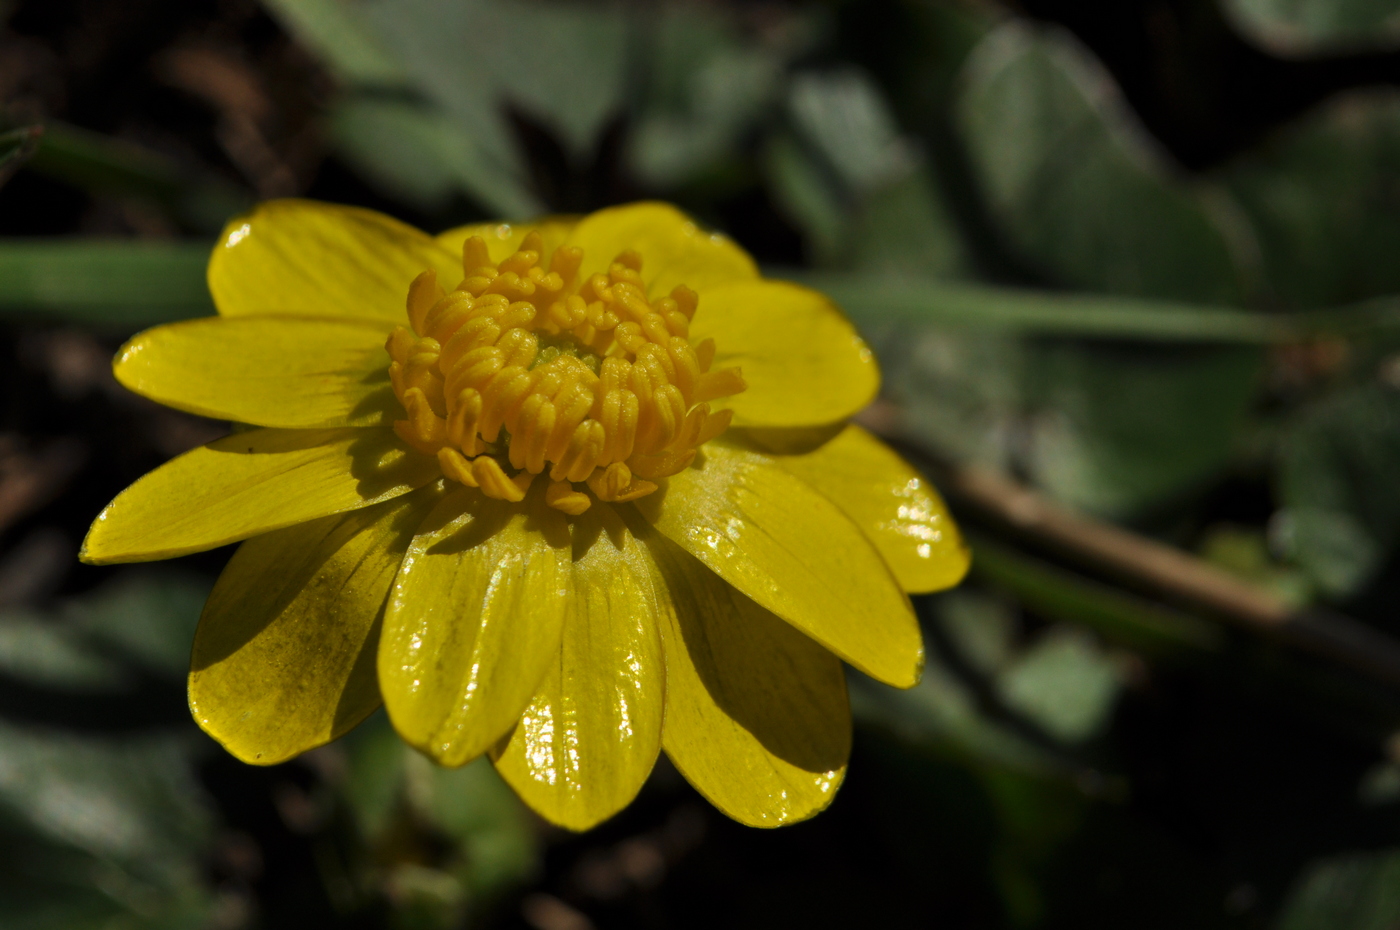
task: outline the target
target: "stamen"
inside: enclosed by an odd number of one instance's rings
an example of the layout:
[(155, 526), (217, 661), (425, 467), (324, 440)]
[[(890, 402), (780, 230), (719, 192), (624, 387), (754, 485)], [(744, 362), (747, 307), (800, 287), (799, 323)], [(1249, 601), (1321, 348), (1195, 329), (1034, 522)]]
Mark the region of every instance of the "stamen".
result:
[(437, 457), (444, 476), (499, 500), (521, 501), (536, 475), (548, 473), (545, 503), (573, 516), (584, 512), (594, 499), (623, 503), (655, 492), (655, 480), (681, 471), (693, 461), (699, 447), (728, 428), (731, 411), (711, 412), (710, 402), (745, 390), (738, 368), (711, 371), (717, 347), (711, 338), (692, 346), (687, 336), (700, 299), (683, 284), (655, 302), (647, 298), (641, 274), (643, 257), (630, 249), (616, 256), (606, 272), (578, 280), (584, 254), (578, 247), (561, 247), (545, 260), (543, 238), (531, 231), (514, 254), (495, 264), (483, 239), (471, 237), (463, 245), (463, 281), (446, 294), (432, 271), (423, 272), (409, 287), (406, 304), (409, 327), (399, 327), (388, 337), (389, 379), (407, 417), (394, 423), (395, 432), (412, 448)]

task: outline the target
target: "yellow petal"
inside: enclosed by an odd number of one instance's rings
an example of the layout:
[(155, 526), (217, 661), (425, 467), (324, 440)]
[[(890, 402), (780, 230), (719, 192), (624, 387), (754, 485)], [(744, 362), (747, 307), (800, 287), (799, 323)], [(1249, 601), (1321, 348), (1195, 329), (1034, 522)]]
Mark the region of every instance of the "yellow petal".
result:
[(672, 609), (664, 611), (662, 629), (667, 668), (663, 748), (688, 781), (726, 815), (751, 826), (774, 827), (804, 820), (828, 806), (844, 776), (851, 740), (851, 719), (843, 671), (836, 657), (731, 587), (669, 541), (653, 535), (646, 541)]
[[(847, 514), (871, 539), (906, 591), (913, 593), (937, 591), (958, 584), (969, 567), (969, 553), (944, 504), (931, 484), (888, 446), (862, 428), (852, 423), (830, 440), (803, 454), (774, 455), (773, 462), (814, 487)], [(761, 448), (765, 445), (764, 431), (753, 431), (748, 437)]]
[(471, 236), (480, 236), (486, 244), (488, 252), (493, 262), (499, 263), (518, 250), (525, 236), (532, 231), (539, 231), (544, 244), (544, 252), (548, 255), (565, 242), (578, 222), (578, 218), (571, 216), (553, 216), (525, 222), (502, 222), (473, 224), (454, 228), (441, 233), (435, 237), (438, 243), (460, 259), (464, 241)]
[(205, 416), (270, 427), (299, 428), (378, 425), (399, 415), (387, 375), (388, 359), (383, 328), (373, 323), (276, 317), (215, 317), (160, 326), (137, 335), (121, 349), (113, 366), (117, 378), (126, 388), (167, 405)]
[(561, 513), (544, 505), (542, 493), (531, 495), (518, 505), (484, 497), (478, 490), (463, 488), (443, 500), (427, 518), (405, 558), (388, 603), (378, 660), (380, 686), (393, 724), (403, 738), (446, 765), (461, 765), (481, 754), (512, 729), (558, 655), (563, 623), (570, 604), (570, 554), (568, 528)]
[(412, 280), (424, 270), (435, 269), (443, 286), (453, 288), (461, 280), (461, 257), (442, 248), (429, 235), (372, 210), (301, 200), (279, 200), (265, 203), (229, 223), (211, 254), (207, 280), (219, 313), (226, 316), (265, 315), (319, 316), (381, 320), (392, 326), (406, 321), (406, 293)]
[(382, 608), (400, 562), (421, 519), (438, 495), (437, 485), (349, 514), (328, 517), (256, 537), (242, 544), (221, 575), (205, 607), (195, 639), (189, 681), (190, 707), (200, 726), (243, 762), (267, 765), (278, 763), (343, 735), (380, 705), (375, 662)]
[(815, 490), (762, 455), (712, 442), (692, 467), (670, 478), (664, 491), (639, 500), (635, 506), (661, 532), (760, 605), (797, 627), (861, 671), (897, 687), (911, 687), (918, 681), (924, 659), (921, 634), (910, 603), (876, 549), (849, 517)]
[(614, 511), (606, 504), (597, 503), (574, 520), (573, 613), (565, 624), (562, 649), (504, 749), (493, 753), (498, 770), (522, 799), (547, 820), (573, 830), (587, 830), (630, 804), (653, 768), (660, 746), (665, 682), (656, 596), (648, 557)]
[(635, 250), (643, 259), (641, 274), (653, 299), (668, 295), (675, 286), (684, 284), (702, 295), (701, 307), (708, 289), (727, 282), (756, 279), (759, 271), (750, 256), (724, 235), (703, 231), (687, 216), (668, 204), (645, 202), (598, 211), (580, 220), (567, 243), (584, 249), (583, 274), (605, 272), (615, 257), (625, 250)]
[(325, 516), (362, 507), (404, 494), (441, 476), (436, 459), (407, 451), (390, 430), (344, 428), (327, 430), (253, 430), (237, 433), (177, 457), (125, 489), (94, 521), (79, 556), (85, 561), (98, 564), (162, 559), (205, 550)]
[(735, 281), (700, 293), (699, 305), (690, 329), (692, 343), (713, 337), (717, 348), (713, 368), (739, 366), (748, 389), (715, 405), (733, 408), (735, 426), (793, 427), (833, 423), (855, 414), (873, 399), (879, 387), (879, 371), (871, 351), (841, 312), (822, 294), (784, 281)]

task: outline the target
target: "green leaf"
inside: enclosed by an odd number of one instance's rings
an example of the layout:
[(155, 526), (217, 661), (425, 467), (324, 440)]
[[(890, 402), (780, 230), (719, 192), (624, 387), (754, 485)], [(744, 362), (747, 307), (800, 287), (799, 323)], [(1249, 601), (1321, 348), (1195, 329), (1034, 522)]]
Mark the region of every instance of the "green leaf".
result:
[(805, 142), (820, 154), (850, 196), (857, 197), (910, 173), (917, 162), (914, 152), (902, 136), (879, 90), (868, 76), (856, 69), (844, 68), (825, 72), (806, 71), (794, 75), (789, 85), (788, 108), (795, 129)]
[(998, 689), (1007, 705), (1023, 713), (1050, 734), (1065, 743), (1082, 743), (1099, 734), (1107, 723), (1122, 685), (1122, 676), (1118, 667), (1089, 635), (1072, 627), (1054, 627), (1029, 649), (1023, 652), (997, 679)]
[(834, 180), (808, 150), (790, 132), (778, 131), (769, 138), (763, 152), (764, 171), (778, 206), (803, 232), (813, 260), (819, 263), (833, 261), (840, 251), (845, 238), (848, 206)]
[(1278, 55), (1299, 57), (1329, 55), (1393, 48), (1400, 39), (1400, 4), (1393, 0), (1224, 0), (1222, 7), (1236, 28), (1267, 50)]
[(977, 461), (1030, 477), (1034, 483), (1064, 502), (1100, 514), (1122, 518), (1203, 484), (1229, 462), (1237, 432), (1255, 398), (1262, 360), (1259, 352), (1246, 347), (1197, 347), (1188, 351), (1166, 346), (1034, 342), (915, 326), (888, 325), (864, 330), (882, 364), (885, 394), (900, 407), (907, 435), (954, 459)]
[[(847, 290), (867, 313), (882, 313), (891, 291), (917, 289), (922, 282), (908, 279), (949, 278), (966, 276), (971, 264), (959, 230), (937, 185), (926, 170), (916, 170), (871, 192), (857, 208), (851, 223), (851, 265), (871, 274), (862, 280), (885, 292), (881, 295), (868, 295), (848, 283)], [(916, 307), (928, 304), (916, 297), (911, 302), (906, 293), (906, 302)], [(942, 307), (943, 300), (927, 302)]]
[(648, 33), (642, 45), (646, 78), (634, 128), (628, 139), (628, 159), (635, 174), (649, 186), (670, 187), (688, 182), (733, 155), (740, 137), (777, 99), (784, 55), (781, 48), (742, 39), (729, 18), (716, 7), (683, 3), (660, 6)]
[(1051, 280), (1079, 289), (1210, 303), (1238, 304), (1244, 296), (1229, 242), (1202, 192), (1175, 179), (1132, 119), (1106, 71), (1065, 32), (1034, 28), (1013, 20), (991, 32), (970, 55), (965, 68), (956, 119), (993, 218), (1012, 247)]
[(427, 211), (442, 210), (454, 194), (462, 193), (502, 217), (530, 217), (542, 212), (542, 205), (523, 188), (518, 178), (483, 153), (471, 136), (449, 117), (429, 106), (393, 98), (350, 93), (335, 104), (331, 116), (331, 130), (341, 154), (361, 175), (389, 195)]
[(71, 239), (53, 240), (0, 240), (0, 314), (51, 316), (108, 326), (128, 332), (161, 322), (214, 314), (214, 308), (204, 279), (210, 248), (206, 243)]
[(360, 5), (350, 0), (265, 0), (264, 4), (281, 24), (331, 69), (338, 79), (346, 84), (364, 86), (401, 87), (408, 85), (408, 75), (401, 63), (388, 53), (377, 38)]
[(1324, 592), (1338, 598), (1355, 592), (1373, 576), (1400, 539), (1400, 488), (1394, 479), (1400, 468), (1400, 391), (1385, 384), (1372, 384), (1330, 398), (1304, 413), (1290, 430), (1280, 449), (1278, 494), (1283, 505), (1278, 534), (1288, 552)]
[(581, 158), (590, 153), (602, 127), (621, 107), (626, 75), (627, 22), (618, 9), (603, 5), (583, 5), (541, 0), (468, 0), (447, 5), (433, 0), (367, 0), (362, 5), (385, 47), (405, 66), (414, 83), (476, 138), (483, 152), (506, 168), (515, 166), (513, 147), (501, 116), (501, 104), (510, 102), (553, 128), (571, 154)]
[[(1012, 288), (865, 273), (818, 272), (791, 276), (825, 293), (842, 306), (858, 326), (869, 328), (895, 324), (913, 324), (946, 330), (1032, 336), (1066, 336), (1158, 342), (1232, 343), (1261, 344), (1299, 339), (1314, 333), (1400, 324), (1390, 309), (1377, 306), (1368, 314), (1297, 316), (1246, 312), (1228, 307), (1214, 307), (1178, 302)], [(937, 256), (939, 246), (927, 247)], [(906, 202), (904, 209), (917, 209)], [(878, 254), (867, 261), (878, 262)]]
[(208, 233), (218, 232), (230, 217), (252, 205), (252, 195), (215, 176), (183, 166), (168, 157), (127, 141), (52, 121), (45, 124), (42, 142), (29, 163), (30, 169), (97, 195), (138, 198), (157, 204), (190, 229)]
[(1243, 157), (1223, 174), (1223, 180), (1254, 227), (1262, 260), (1266, 301), (1283, 307), (1318, 307), (1400, 292), (1400, 204), (1394, 194), (1395, 177), (1400, 171), (1400, 90), (1360, 90), (1337, 98), (1298, 121), (1268, 143)]
[(42, 126), (28, 126), (0, 133), (0, 185), (4, 184), (20, 166), (24, 164), (37, 150), (42, 134)]
[(135, 569), (124, 572), (84, 597), (67, 602), (60, 613), (62, 620), (103, 647), (105, 651), (137, 663), (145, 670), (162, 674), (183, 684), (188, 673), (195, 630), (211, 587), (207, 580), (170, 570), (150, 571)]
[(1228, 463), (1239, 431), (1256, 397), (1263, 361), (1261, 354), (1249, 349), (1203, 349), (1192, 352), (1066, 345), (1048, 346), (1035, 353), (1032, 371), (1024, 386), (1028, 413), (1025, 436), (1027, 468), (1035, 483), (1062, 501), (1094, 513), (1121, 518), (1205, 484)]
[(1376, 852), (1351, 853), (1322, 860), (1311, 865), (1299, 879), (1290, 893), (1277, 924), (1278, 930), (1390, 930), (1400, 922), (1400, 850), (1384, 850)]

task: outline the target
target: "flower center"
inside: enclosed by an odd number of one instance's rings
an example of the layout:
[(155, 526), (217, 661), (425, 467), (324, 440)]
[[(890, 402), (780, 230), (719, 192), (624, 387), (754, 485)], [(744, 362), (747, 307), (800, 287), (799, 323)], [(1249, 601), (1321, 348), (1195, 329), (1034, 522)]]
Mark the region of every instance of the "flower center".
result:
[(463, 247), (464, 280), (447, 294), (429, 269), (410, 285), (406, 306), (411, 327), (399, 327), (388, 337), (389, 377), (408, 418), (394, 422), (395, 432), (411, 447), (437, 456), (445, 476), (500, 500), (520, 501), (536, 475), (548, 472), (547, 503), (570, 514), (583, 513), (594, 496), (603, 501), (631, 501), (657, 490), (653, 479), (677, 473), (690, 465), (700, 445), (727, 429), (731, 411), (712, 412), (707, 402), (745, 390), (738, 368), (710, 371), (716, 347), (710, 338), (692, 347), (687, 335), (699, 298), (683, 284), (659, 300), (649, 301), (640, 275), (642, 257), (629, 250), (616, 257), (608, 270), (579, 281), (582, 249), (561, 246), (544, 269), (541, 236), (531, 231), (515, 253), (496, 265), (480, 236), (467, 239)]

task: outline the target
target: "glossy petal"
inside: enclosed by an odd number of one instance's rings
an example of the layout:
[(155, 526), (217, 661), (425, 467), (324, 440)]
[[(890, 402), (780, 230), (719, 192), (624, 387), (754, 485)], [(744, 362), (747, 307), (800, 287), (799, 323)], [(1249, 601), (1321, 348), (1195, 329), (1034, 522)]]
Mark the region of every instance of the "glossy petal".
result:
[(376, 425), (401, 415), (388, 382), (384, 331), (378, 325), (352, 321), (255, 317), (215, 317), (160, 326), (137, 335), (121, 349), (113, 366), (117, 378), (127, 388), (166, 405), (205, 416), (270, 427), (297, 428)]
[(331, 516), (253, 538), (242, 544), (222, 573), (206, 605), (195, 640), (189, 684), (190, 709), (202, 728), (242, 761), (269, 766), (342, 736), (380, 705), (375, 664), (382, 610), (398, 566), (420, 521), (439, 495), (437, 485), (344, 515)]
[[(773, 461), (822, 493), (848, 515), (869, 537), (908, 593), (939, 591), (959, 583), (969, 567), (969, 553), (944, 504), (930, 483), (888, 446), (862, 428), (851, 423), (830, 440), (803, 454), (774, 455)], [(750, 436), (762, 448), (765, 437), (759, 430)]]
[(763, 455), (711, 442), (693, 467), (669, 479), (666, 491), (638, 500), (636, 507), (659, 530), (739, 590), (872, 677), (898, 687), (910, 687), (918, 681), (923, 662), (922, 638), (908, 599), (871, 542), (835, 504)]
[(702, 292), (690, 334), (693, 342), (714, 337), (717, 349), (714, 367), (739, 366), (749, 389), (720, 403), (733, 409), (735, 426), (793, 427), (833, 423), (853, 415), (874, 399), (879, 385), (879, 372), (872, 352), (833, 303), (818, 292), (787, 282), (765, 280), (735, 282)]
[(234, 434), (187, 453), (146, 475), (122, 492), (94, 521), (79, 556), (85, 561), (99, 564), (162, 559), (208, 549), (325, 516), (356, 509), (403, 494), (441, 477), (436, 459), (408, 452), (390, 431), (376, 429), (345, 428), (326, 430), (252, 430)]
[(402, 737), (446, 765), (461, 765), (481, 754), (511, 730), (535, 694), (558, 653), (571, 595), (569, 534), (562, 513), (544, 505), (541, 493), (534, 493), (518, 506), (487, 498), (474, 489), (461, 489), (446, 497), (428, 517), (407, 554), (389, 600), (378, 658), (380, 685), (392, 722)]
[(585, 830), (615, 814), (634, 798), (652, 769), (660, 749), (665, 678), (660, 636), (660, 622), (649, 558), (612, 508), (597, 503), (574, 521), (573, 612), (565, 626), (561, 651), (504, 749), (494, 754), (498, 771), (527, 804), (551, 822), (575, 830)]
[(408, 286), (417, 275), (431, 267), (446, 287), (454, 287), (461, 278), (461, 257), (444, 249), (427, 234), (374, 211), (302, 200), (279, 200), (261, 204), (249, 214), (230, 221), (209, 259), (208, 280), (217, 310), (223, 316), (270, 315), (315, 316), (377, 320), (389, 328), (404, 321)]
[(838, 658), (734, 589), (669, 541), (652, 535), (648, 542), (660, 583), (668, 594), (662, 627), (667, 671), (663, 748), (688, 781), (726, 815), (751, 826), (774, 827), (804, 820), (828, 806), (843, 778), (851, 744), (851, 719), (843, 672)]
[(517, 251), (525, 236), (532, 231), (538, 231), (544, 243), (544, 250), (547, 256), (564, 243), (578, 222), (577, 216), (553, 216), (525, 222), (505, 222), (473, 224), (454, 228), (441, 233), (435, 237), (438, 243), (454, 255), (461, 257), (463, 243), (471, 236), (480, 236), (485, 242), (491, 259), (498, 263)]
[(626, 250), (634, 250), (643, 257), (642, 278), (648, 285), (649, 295), (654, 298), (668, 295), (675, 286), (683, 284), (702, 295), (701, 307), (705, 306), (704, 296), (710, 288), (729, 282), (756, 279), (759, 273), (752, 259), (728, 237), (702, 230), (687, 216), (668, 204), (647, 202), (601, 210), (580, 220), (568, 241), (584, 250), (583, 274), (605, 271), (616, 256)]

